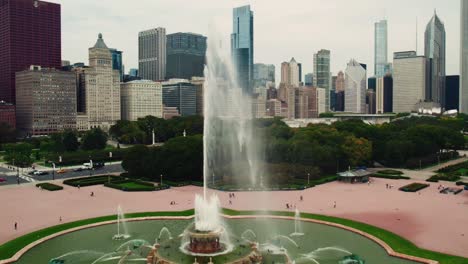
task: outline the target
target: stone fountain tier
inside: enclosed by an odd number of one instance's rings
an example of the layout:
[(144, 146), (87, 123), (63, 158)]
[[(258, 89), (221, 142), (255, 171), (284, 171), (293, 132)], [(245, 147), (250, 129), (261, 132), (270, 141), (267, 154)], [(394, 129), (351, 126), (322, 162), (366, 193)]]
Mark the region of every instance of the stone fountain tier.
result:
[(225, 250), (225, 245), (220, 241), (222, 236), (225, 231), (223, 227), (219, 227), (218, 229), (211, 231), (199, 231), (193, 228), (187, 231), (189, 240), (189, 242), (187, 246), (187, 250), (195, 254), (213, 254), (221, 252)]

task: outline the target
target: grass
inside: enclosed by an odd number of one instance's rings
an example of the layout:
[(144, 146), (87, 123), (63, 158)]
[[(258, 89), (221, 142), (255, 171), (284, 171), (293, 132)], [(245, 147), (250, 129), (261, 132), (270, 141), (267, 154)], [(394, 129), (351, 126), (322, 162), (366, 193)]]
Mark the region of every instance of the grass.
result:
[[(468, 263), (468, 258), (459, 257), (423, 249), (419, 248), (411, 242), (389, 231), (370, 225), (346, 219), (321, 215), (302, 213), (300, 217), (330, 222), (339, 224), (360, 230), (380, 239), (390, 246), (394, 251), (405, 254), (438, 261), (441, 264), (464, 264)], [(8, 242), (0, 246), (0, 260), (10, 258), (17, 252), (29, 244), (39, 239), (53, 234), (62, 231), (73, 228), (90, 224), (118, 219), (116, 215), (110, 216), (106, 216), (78, 221), (54, 226), (30, 233)], [(131, 218), (158, 216), (193, 216), (194, 210), (177, 212), (151, 212), (127, 214), (124, 217)], [(264, 214), (280, 216), (293, 216), (292, 212), (267, 212), (245, 211), (236, 211), (228, 209), (223, 209), (222, 212), (228, 215), (255, 215)]]

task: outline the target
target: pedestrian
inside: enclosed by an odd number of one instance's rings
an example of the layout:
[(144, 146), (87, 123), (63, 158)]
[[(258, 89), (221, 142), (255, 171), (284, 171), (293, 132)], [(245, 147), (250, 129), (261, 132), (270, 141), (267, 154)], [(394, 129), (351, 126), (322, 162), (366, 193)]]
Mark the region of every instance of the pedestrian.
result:
[(303, 196), (301, 194), (300, 198), (300, 201), (303, 201)]
[(80, 185), (79, 185), (77, 187), (80, 191)]
[(232, 205), (232, 201), (230, 200), (229, 199), (229, 204)]
[(60, 215), (59, 219), (59, 222), (62, 222), (62, 217)]
[(288, 210), (290, 208), (288, 203), (286, 203), (286, 206)]
[(14, 229), (17, 230), (18, 224), (16, 221), (14, 224)]
[(90, 196), (93, 197), (94, 197), (94, 192), (91, 192)]
[(336, 208), (336, 205), (337, 207), (336, 201), (334, 201), (334, 208)]

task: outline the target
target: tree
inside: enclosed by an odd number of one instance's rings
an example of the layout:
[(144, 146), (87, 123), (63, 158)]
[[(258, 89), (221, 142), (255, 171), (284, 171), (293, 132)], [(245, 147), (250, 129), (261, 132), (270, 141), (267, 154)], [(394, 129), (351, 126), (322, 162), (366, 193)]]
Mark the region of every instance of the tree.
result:
[(372, 143), (364, 138), (357, 138), (353, 136), (346, 137), (344, 145), (342, 146), (344, 153), (346, 156), (350, 165), (353, 166), (363, 165), (368, 164), (371, 159), (372, 155)]
[(99, 128), (95, 128), (89, 131), (88, 131), (83, 135), (82, 140), (82, 148), (83, 150), (87, 150), (104, 149), (106, 146), (108, 137), (106, 133)]
[(62, 137), (62, 141), (65, 151), (73, 152), (74, 151), (78, 150), (78, 149), (80, 145), (78, 141), (78, 138), (75, 132), (71, 130), (67, 130), (63, 132)]
[(27, 143), (20, 143), (16, 144), (6, 144), (4, 147), (5, 151), (5, 155), (4, 158), (8, 163), (23, 167), (29, 166), (32, 164), (33, 160), (31, 157), (32, 151), (32, 145), (31, 145)]

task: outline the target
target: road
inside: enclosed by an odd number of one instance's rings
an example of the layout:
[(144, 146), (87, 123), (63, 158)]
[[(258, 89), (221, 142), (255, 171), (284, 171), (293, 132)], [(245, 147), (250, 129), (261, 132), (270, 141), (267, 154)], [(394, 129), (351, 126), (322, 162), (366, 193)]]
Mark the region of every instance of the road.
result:
[[(69, 169), (69, 171), (62, 174), (57, 174), (55, 171), (55, 179), (64, 179), (83, 176), (87, 176), (99, 174), (103, 174), (120, 173), (124, 171), (120, 163), (116, 163), (108, 165), (107, 163), (104, 168), (93, 170), (73, 171), (73, 168)], [(52, 169), (42, 169), (41, 167), (40, 171), (47, 171), (49, 174), (40, 176), (38, 175), (28, 175), (26, 170), (20, 169), (19, 174), (19, 184), (31, 182), (35, 182), (48, 181), (53, 179)], [(5, 185), (18, 184), (18, 180), (16, 168), (15, 169), (11, 169), (0, 167), (0, 178), (5, 178), (7, 182), (0, 183), (0, 186)]]

